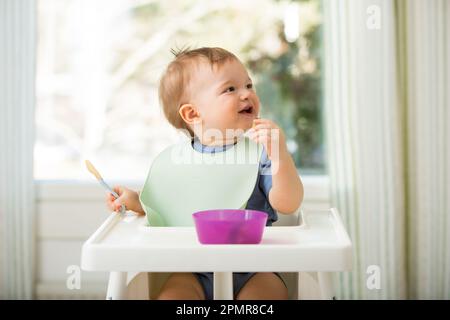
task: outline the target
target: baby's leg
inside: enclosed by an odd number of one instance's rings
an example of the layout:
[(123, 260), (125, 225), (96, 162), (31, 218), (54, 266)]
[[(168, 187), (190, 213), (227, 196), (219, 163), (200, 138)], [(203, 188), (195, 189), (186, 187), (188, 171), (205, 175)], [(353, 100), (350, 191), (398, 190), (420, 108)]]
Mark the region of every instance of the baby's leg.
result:
[(191, 273), (173, 273), (166, 282), (163, 286), (157, 299), (160, 300), (203, 300), (205, 299), (202, 287), (195, 275)]
[(288, 300), (288, 291), (285, 285), (281, 279), (277, 275), (273, 273), (257, 273), (249, 279), (239, 292), (236, 298), (238, 300)]

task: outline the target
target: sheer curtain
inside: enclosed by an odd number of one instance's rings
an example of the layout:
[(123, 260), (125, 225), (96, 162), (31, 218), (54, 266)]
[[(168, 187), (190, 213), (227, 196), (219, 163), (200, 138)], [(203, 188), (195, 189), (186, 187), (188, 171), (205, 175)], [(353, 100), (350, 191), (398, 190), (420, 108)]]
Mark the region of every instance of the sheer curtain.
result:
[(31, 299), (33, 294), (33, 276), (34, 258), (33, 250), (34, 238), (34, 210), (33, 163), (32, 159), (34, 139), (34, 109), (35, 39), (35, 0), (0, 0), (0, 158), (0, 290), (0, 298), (7, 299)]
[[(354, 267), (352, 272), (341, 275), (338, 280), (338, 298), (347, 299), (449, 298), (450, 248), (449, 229), (449, 154), (450, 134), (446, 125), (449, 121), (449, 38), (450, 5), (444, 0), (396, 0), (355, 0), (341, 1), (323, 0), (324, 7), (325, 119), (332, 202), (342, 214), (354, 244)], [(374, 276), (380, 279), (379, 285), (371, 285)]]
[(446, 0), (418, 0), (410, 1), (402, 0), (400, 3), (403, 33), (406, 37), (404, 53), (406, 63), (403, 74), (405, 86), (405, 116), (407, 139), (406, 143), (407, 155), (405, 162), (409, 168), (407, 180), (408, 191), (407, 195), (408, 207), (406, 215), (408, 219), (408, 264), (410, 297), (422, 299), (450, 299), (450, 135), (450, 21), (450, 3)]

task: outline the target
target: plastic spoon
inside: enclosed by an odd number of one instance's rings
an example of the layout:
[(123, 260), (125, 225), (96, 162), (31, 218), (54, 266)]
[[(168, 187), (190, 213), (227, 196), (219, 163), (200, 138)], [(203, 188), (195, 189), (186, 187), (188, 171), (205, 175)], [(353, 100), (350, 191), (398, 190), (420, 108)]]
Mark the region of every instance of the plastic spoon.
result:
[[(116, 199), (119, 198), (119, 195), (105, 182), (100, 174), (92, 164), (89, 160), (85, 160), (85, 164), (89, 172), (93, 174), (103, 187), (111, 193)], [(122, 203), (120, 213), (123, 214), (125, 214), (126, 210), (124, 205)]]

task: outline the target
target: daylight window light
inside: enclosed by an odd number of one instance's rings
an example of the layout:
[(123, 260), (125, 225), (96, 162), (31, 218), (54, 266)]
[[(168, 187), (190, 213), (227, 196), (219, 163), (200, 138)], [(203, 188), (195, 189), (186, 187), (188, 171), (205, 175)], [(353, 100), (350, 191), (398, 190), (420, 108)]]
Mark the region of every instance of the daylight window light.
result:
[(287, 5), (286, 4), (284, 15), (284, 31), (285, 37), (288, 42), (294, 42), (298, 39), (299, 35), (299, 5), (296, 3), (291, 3)]

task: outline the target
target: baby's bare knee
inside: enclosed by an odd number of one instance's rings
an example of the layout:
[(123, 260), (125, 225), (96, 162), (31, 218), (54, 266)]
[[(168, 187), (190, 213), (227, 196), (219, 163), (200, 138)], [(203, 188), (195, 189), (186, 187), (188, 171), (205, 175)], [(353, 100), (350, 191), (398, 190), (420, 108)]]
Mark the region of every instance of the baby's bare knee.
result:
[(288, 300), (288, 291), (286, 287), (282, 281), (279, 277), (272, 273), (258, 273), (251, 278), (241, 290), (237, 296), (237, 300)]
[(161, 291), (157, 298), (157, 300), (202, 300), (202, 297), (199, 296), (195, 291), (196, 290), (189, 290), (173, 288), (174, 289), (168, 289)]
[(195, 276), (189, 273), (181, 273), (179, 274), (172, 274), (167, 281), (161, 290), (157, 298), (159, 300), (204, 300), (204, 295), (201, 286)]
[(276, 289), (270, 289), (270, 291), (264, 291), (252, 289), (244, 290), (237, 296), (237, 300), (288, 300), (288, 290), (285, 288), (278, 288)]

